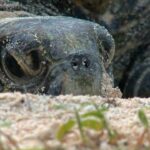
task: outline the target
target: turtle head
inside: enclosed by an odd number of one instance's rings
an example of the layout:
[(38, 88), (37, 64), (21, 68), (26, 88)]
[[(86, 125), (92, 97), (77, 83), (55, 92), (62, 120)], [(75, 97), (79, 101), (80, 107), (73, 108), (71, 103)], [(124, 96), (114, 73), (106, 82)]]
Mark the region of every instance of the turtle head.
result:
[(36, 93), (43, 93), (55, 95), (64, 94), (72, 94), (77, 95), (82, 94), (101, 95), (102, 89), (103, 74), (107, 73), (106, 71), (110, 64), (113, 57), (114, 51), (114, 43), (113, 39), (106, 29), (102, 27), (97, 24), (91, 22), (73, 18), (67, 17), (35, 17), (33, 18), (27, 18), (7, 20), (0, 24), (1, 28), (0, 29), (1, 34), (0, 38), (1, 48), (0, 52), (1, 56), (0, 71), (0, 75), (1, 79), (0, 83), (1, 83), (8, 88), (4, 88), (9, 91), (13, 91), (17, 90), (22, 91)]

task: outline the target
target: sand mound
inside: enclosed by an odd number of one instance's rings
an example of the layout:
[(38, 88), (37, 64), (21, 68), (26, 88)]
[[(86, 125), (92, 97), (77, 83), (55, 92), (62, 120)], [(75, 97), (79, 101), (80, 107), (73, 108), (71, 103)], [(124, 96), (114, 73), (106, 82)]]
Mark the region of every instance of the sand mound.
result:
[[(82, 149), (116, 149), (116, 146), (126, 149), (131, 149), (137, 148), (137, 143), (141, 135), (144, 131), (144, 127), (140, 121), (137, 114), (140, 109), (143, 109), (149, 121), (150, 119), (150, 98), (145, 99), (137, 98), (128, 99), (112, 98), (103, 98), (99, 96), (73, 96), (71, 95), (54, 97), (50, 96), (15, 93), (2, 93), (0, 96), (0, 150), (4, 147), (10, 146), (9, 149), (19, 147), (18, 149), (36, 147), (38, 148), (43, 147), (49, 149), (71, 149), (75, 150)], [(89, 130), (85, 129), (86, 134), (91, 144), (85, 144), (82, 139), (79, 130), (76, 126), (72, 131), (65, 135), (62, 141), (58, 141), (56, 138), (56, 134), (60, 126), (61, 125), (71, 118), (75, 118), (74, 108), (81, 114), (91, 111), (95, 109), (93, 105), (94, 103), (98, 106), (104, 106), (110, 108), (105, 112), (105, 116), (109, 125), (111, 129), (115, 129), (121, 135), (117, 142), (110, 144), (107, 137), (105, 130), (101, 131), (97, 131), (90, 129)], [(150, 137), (148, 133), (144, 138), (139, 140), (143, 140), (138, 146), (138, 148), (143, 149), (150, 148)]]

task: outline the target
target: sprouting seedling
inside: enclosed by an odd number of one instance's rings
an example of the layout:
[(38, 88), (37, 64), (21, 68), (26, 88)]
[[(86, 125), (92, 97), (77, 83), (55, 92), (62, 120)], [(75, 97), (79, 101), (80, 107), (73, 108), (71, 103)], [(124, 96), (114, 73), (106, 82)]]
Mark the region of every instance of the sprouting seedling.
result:
[[(103, 108), (99, 108), (101, 109), (97, 109), (93, 111), (91, 111), (86, 113), (81, 116), (81, 117), (86, 120), (84, 120), (82, 121), (89, 122), (89, 126), (85, 126), (88, 127), (89, 127), (95, 130), (99, 130), (104, 129), (107, 125), (107, 124), (106, 120), (104, 116), (104, 112), (107, 110)], [(91, 127), (90, 125), (91, 123)]]
[(114, 130), (110, 129), (110, 128), (106, 119), (104, 115), (104, 111), (108, 110), (105, 108), (106, 109), (102, 108), (104, 109), (99, 109), (99, 108), (95, 103), (94, 105), (98, 113), (98, 116), (99, 118), (102, 122), (105, 129), (107, 130), (109, 138), (109, 142), (113, 144), (116, 143), (117, 139), (121, 138), (120, 137), (120, 135), (116, 132), (118, 131)]
[[(72, 128), (76, 125), (78, 126), (82, 139), (85, 140), (85, 138), (83, 128), (88, 128), (98, 131), (98, 130), (102, 130), (104, 127), (103, 122), (99, 119), (98, 118), (99, 114), (98, 114), (97, 110), (88, 112), (81, 115), (80, 116), (78, 112), (75, 108), (75, 119), (69, 119), (66, 123), (62, 124), (58, 130), (57, 135), (56, 133), (56, 137), (58, 140), (62, 140), (65, 135), (72, 130)], [(103, 109), (102, 111), (104, 111)]]
[(148, 119), (143, 110), (139, 110), (138, 112), (138, 116), (141, 122), (144, 126), (144, 130), (140, 136), (139, 136), (137, 140), (136, 147), (139, 147), (139, 145), (143, 145), (145, 136), (148, 135), (148, 139), (149, 137), (149, 124)]
[[(81, 136), (82, 140), (84, 141), (86, 140), (84, 132), (84, 128), (92, 129), (98, 131), (105, 129), (107, 130), (109, 138), (110, 143), (115, 143), (116, 139), (119, 139), (117, 138), (116, 138), (118, 134), (117, 133), (115, 130), (112, 130), (110, 129), (106, 119), (104, 113), (107, 109), (101, 108), (94, 104), (95, 108), (95, 110), (88, 112), (85, 113), (81, 115), (80, 116), (78, 112), (75, 108), (75, 119), (71, 119), (69, 120), (60, 127), (58, 131), (56, 136), (58, 140), (62, 140), (65, 135), (66, 134), (76, 125), (78, 126)], [(111, 142), (112, 141), (114, 142)]]
[[(104, 128), (103, 122), (101, 120), (97, 119), (99, 116), (99, 112), (98, 114), (97, 110), (88, 112), (81, 115), (80, 116), (78, 112), (75, 108), (75, 119), (69, 119), (66, 123), (62, 124), (58, 130), (57, 135), (56, 133), (56, 137), (58, 140), (62, 140), (65, 135), (72, 130), (72, 128), (76, 125), (78, 125), (78, 127), (80, 131), (81, 137), (84, 139), (83, 127), (90, 128), (96, 130), (100, 130)], [(100, 111), (104, 111), (107, 109), (103, 109)]]
[[(98, 129), (98, 130), (105, 129), (107, 130), (108, 135), (109, 139), (109, 143), (114, 144), (116, 143), (118, 139), (122, 138), (122, 135), (117, 133), (117, 131), (115, 130), (110, 129), (110, 128), (104, 114), (104, 112), (108, 110), (108, 108), (103, 107), (99, 108), (95, 103), (94, 105), (96, 110), (89, 112), (86, 113), (82, 115), (82, 118), (87, 118), (89, 119), (85, 120), (88, 121), (91, 126), (87, 126), (85, 127), (89, 127), (95, 130)], [(88, 117), (93, 117), (96, 119), (92, 120), (88, 120), (93, 118), (88, 118)]]
[(148, 119), (143, 110), (139, 110), (138, 115), (139, 118), (142, 124), (144, 125), (145, 129), (148, 129), (149, 128), (149, 124)]
[(75, 124), (75, 120), (71, 119), (66, 122), (67, 123), (62, 124), (58, 131), (56, 135), (56, 137), (58, 140), (62, 140), (65, 134), (69, 132), (74, 126)]
[(81, 121), (81, 119), (77, 110), (75, 108), (75, 114), (76, 120), (80, 133), (81, 136), (83, 141), (85, 141), (85, 137), (82, 124)]
[(98, 118), (102, 121), (105, 128), (107, 129), (108, 127), (108, 125), (103, 112), (104, 110), (102, 108), (102, 110), (98, 108), (98, 107), (95, 103), (94, 105), (96, 110), (98, 114)]

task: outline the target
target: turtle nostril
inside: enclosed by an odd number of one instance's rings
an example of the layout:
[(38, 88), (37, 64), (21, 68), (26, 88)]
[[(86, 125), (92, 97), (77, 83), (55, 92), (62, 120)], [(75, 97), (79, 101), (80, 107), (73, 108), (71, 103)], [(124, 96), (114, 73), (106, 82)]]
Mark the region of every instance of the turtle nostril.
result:
[(88, 68), (90, 65), (90, 61), (86, 58), (82, 58), (82, 65), (86, 68)]
[(77, 62), (72, 62), (72, 68), (75, 70), (77, 70), (79, 66), (78, 66)]
[(76, 58), (74, 58), (71, 63), (71, 65), (73, 69), (74, 70), (78, 70), (80, 65), (81, 64), (80, 59)]
[(85, 56), (82, 55), (74, 57), (71, 63), (71, 65), (73, 69), (73, 70), (77, 70), (83, 67), (85, 68), (89, 68), (90, 64), (90, 60)]

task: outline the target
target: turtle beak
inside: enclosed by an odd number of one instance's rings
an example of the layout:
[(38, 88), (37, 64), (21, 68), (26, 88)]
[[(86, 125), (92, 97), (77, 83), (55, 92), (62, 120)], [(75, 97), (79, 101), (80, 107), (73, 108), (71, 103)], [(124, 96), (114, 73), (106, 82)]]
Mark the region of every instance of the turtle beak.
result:
[(85, 54), (79, 55), (75, 54), (68, 58), (67, 58), (62, 62), (52, 67), (54, 68), (49, 70), (51, 70), (49, 76), (49, 82), (46, 83), (48, 84), (47, 87), (46, 94), (57, 95), (63, 94), (84, 95), (88, 94), (91, 95), (95, 95), (95, 94), (99, 95), (101, 90), (101, 68), (99, 64), (95, 61), (95, 58), (91, 58), (91, 56), (86, 56)]

